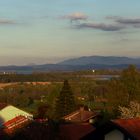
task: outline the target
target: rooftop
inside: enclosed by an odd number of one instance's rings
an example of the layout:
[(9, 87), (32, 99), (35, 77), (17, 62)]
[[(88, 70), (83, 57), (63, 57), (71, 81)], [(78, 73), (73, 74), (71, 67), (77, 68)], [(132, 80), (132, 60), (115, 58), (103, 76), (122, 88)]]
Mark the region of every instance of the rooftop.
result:
[(92, 118), (96, 117), (98, 114), (92, 111), (85, 110), (84, 108), (80, 108), (80, 109), (74, 112), (72, 112), (72, 113), (68, 115), (63, 117), (65, 120), (73, 122), (85, 122)]
[(60, 135), (62, 139), (62, 140), (65, 139), (73, 140), (77, 140), (83, 137), (93, 131), (95, 128), (91, 125), (87, 123), (78, 124), (80, 123), (76, 124), (65, 124), (60, 126)]
[(112, 121), (113, 123), (124, 130), (131, 135), (137, 139), (140, 139), (140, 118), (133, 118), (131, 119), (117, 119)]

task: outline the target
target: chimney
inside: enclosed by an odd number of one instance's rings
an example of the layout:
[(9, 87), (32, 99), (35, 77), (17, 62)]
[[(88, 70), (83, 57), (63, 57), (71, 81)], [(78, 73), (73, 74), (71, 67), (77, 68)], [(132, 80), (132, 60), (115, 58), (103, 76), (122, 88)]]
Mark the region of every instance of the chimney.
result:
[(84, 106), (81, 106), (80, 109), (80, 121), (83, 121), (84, 117), (84, 113), (85, 109)]

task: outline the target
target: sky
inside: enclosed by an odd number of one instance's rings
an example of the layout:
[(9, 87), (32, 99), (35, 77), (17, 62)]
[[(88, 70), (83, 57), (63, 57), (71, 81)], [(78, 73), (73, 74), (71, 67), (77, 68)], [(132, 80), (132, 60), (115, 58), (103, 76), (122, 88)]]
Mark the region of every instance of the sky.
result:
[(62, 60), (72, 58), (83, 56), (101, 55), (102, 56), (117, 56), (140, 57), (140, 0), (0, 0), (0, 65), (22, 65), (35, 64), (56, 63)]

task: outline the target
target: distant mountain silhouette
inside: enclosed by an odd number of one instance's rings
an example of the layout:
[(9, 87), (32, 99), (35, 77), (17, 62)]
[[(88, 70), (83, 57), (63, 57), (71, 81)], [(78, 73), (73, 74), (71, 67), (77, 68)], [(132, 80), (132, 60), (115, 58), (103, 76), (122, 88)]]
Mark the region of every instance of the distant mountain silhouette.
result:
[(71, 59), (66, 60), (56, 64), (52, 64), (36, 65), (18, 66), (0, 66), (0, 72), (6, 71), (7, 72), (13, 72), (22, 73), (26, 74), (34, 72), (41, 72), (48, 71), (46, 72), (53, 71), (72, 71), (83, 70), (100, 69), (122, 69), (128, 67), (128, 65), (133, 64), (135, 64), (139, 69), (140, 67), (140, 58), (135, 58), (123, 57), (105, 56), (91, 56), (87, 57), (83, 57)]
[(96, 65), (94, 64), (103, 65), (115, 65), (130, 64), (140, 64), (140, 58), (136, 58), (122, 57), (106, 56), (90, 56), (86, 57), (83, 57), (77, 58), (66, 60), (62, 62), (58, 63), (60, 64), (67, 65), (89, 65), (93, 64)]

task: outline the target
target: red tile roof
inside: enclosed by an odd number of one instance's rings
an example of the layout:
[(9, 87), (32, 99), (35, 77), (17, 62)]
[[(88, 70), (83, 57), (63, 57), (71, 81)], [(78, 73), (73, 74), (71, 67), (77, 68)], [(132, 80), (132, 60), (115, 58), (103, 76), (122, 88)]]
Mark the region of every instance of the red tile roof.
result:
[(140, 140), (140, 118), (133, 118), (135, 119), (131, 118), (133, 119), (117, 119), (112, 121), (113, 123), (122, 128), (126, 131), (131, 135), (135, 137), (136, 139)]
[(19, 124), (23, 123), (28, 120), (26, 117), (19, 115), (21, 116), (18, 116), (14, 118), (13, 119), (8, 121), (5, 123), (4, 122), (4, 126), (8, 127), (12, 127), (14, 124), (14, 126)]
[(5, 132), (10, 133), (11, 133), (17, 129), (18, 128), (19, 128), (24, 124), (29, 121), (28, 118), (25, 117), (20, 115), (21, 116), (18, 116), (14, 118), (11, 120), (10, 120), (3, 124)]
[(65, 120), (73, 122), (85, 122), (92, 118), (96, 117), (98, 114), (94, 112), (85, 110), (78, 110), (68, 115), (63, 117)]
[(80, 124), (65, 124), (60, 126), (60, 135), (62, 140), (64, 139), (65, 140), (65, 139), (70, 140), (78, 140), (88, 134), (94, 130), (96, 129), (91, 125), (87, 123), (82, 124), (84, 123)]

